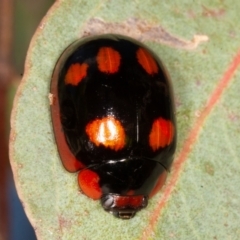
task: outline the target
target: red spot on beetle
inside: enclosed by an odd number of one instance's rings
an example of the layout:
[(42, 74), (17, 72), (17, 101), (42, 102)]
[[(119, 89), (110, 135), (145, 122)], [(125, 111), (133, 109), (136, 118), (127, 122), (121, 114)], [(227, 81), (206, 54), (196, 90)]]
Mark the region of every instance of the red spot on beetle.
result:
[(158, 73), (158, 67), (156, 62), (152, 56), (146, 49), (140, 48), (137, 51), (137, 59), (140, 64), (147, 73), (151, 75), (154, 74)]
[(65, 76), (65, 82), (66, 84), (70, 84), (74, 86), (76, 86), (85, 78), (87, 74), (88, 64), (84, 63), (80, 64), (81, 63), (75, 63), (71, 65), (70, 65)]
[(167, 146), (172, 142), (174, 135), (174, 127), (171, 121), (169, 120), (164, 119), (160, 117), (159, 117), (153, 122), (151, 131), (149, 135), (149, 144), (151, 147), (154, 152), (160, 148), (163, 148)]
[(115, 207), (117, 207), (121, 208), (128, 207), (137, 208), (141, 206), (142, 206), (143, 196), (141, 195), (137, 196), (119, 196), (115, 197), (115, 203), (114, 201)]
[(89, 169), (85, 169), (78, 173), (78, 182), (81, 189), (84, 194), (89, 197), (95, 200), (100, 199), (102, 195), (102, 193), (101, 189), (99, 185), (99, 181), (100, 179), (97, 173)]
[(98, 67), (100, 71), (108, 74), (112, 74), (118, 72), (118, 71), (120, 64), (121, 57), (118, 51), (115, 50), (111, 47), (101, 47), (97, 55), (97, 59)]

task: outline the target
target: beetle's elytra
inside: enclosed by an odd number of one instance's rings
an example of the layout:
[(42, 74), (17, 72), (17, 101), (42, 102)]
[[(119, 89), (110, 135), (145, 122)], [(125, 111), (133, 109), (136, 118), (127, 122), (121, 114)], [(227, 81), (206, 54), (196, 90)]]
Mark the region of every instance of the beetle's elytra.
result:
[(100, 200), (103, 208), (118, 217), (124, 219), (132, 218), (136, 212), (147, 206), (148, 199), (163, 186), (169, 169), (172, 163), (176, 145), (176, 126), (174, 112), (174, 105), (171, 86), (167, 73), (158, 57), (144, 45), (130, 38), (118, 35), (101, 35), (101, 36), (82, 39), (69, 46), (64, 52), (56, 65), (51, 83), (51, 92), (55, 98), (51, 108), (52, 122), (57, 145), (61, 160), (66, 170), (70, 172), (79, 172), (78, 180), (81, 191), (90, 198)]

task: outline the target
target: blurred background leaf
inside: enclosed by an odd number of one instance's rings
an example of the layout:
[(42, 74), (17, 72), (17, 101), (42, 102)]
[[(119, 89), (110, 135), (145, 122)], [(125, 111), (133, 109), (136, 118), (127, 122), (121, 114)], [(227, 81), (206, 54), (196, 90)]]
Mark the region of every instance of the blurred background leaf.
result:
[(27, 50), (30, 40), (40, 21), (54, 1), (55, 0), (43, 0), (39, 1), (23, 0), (1, 0), (0, 3), (0, 117), (0, 167), (1, 171), (0, 178), (0, 240), (32, 240), (36, 239), (35, 234), (24, 212), (21, 204), (17, 195), (15, 187), (13, 182), (13, 178), (9, 163), (8, 156), (9, 121), (13, 98), (17, 87), (20, 81), (24, 71), (24, 64)]
[[(146, 1), (107, 1), (93, 0), (89, 1), (69, 0), (60, 0), (48, 15), (43, 26), (35, 37), (28, 56), (29, 70), (25, 77), (15, 110), (14, 129), (17, 134), (12, 143), (12, 162), (19, 192), (24, 202), (29, 217), (38, 235), (42, 239), (175, 239), (239, 239), (240, 233), (239, 225), (240, 199), (240, 164), (239, 160), (240, 134), (239, 96), (240, 88), (239, 80), (240, 48), (240, 29), (239, 15), (240, 3), (232, 0), (223, 1), (217, 0), (204, 0), (199, 3), (187, 0), (160, 3), (154, 0)], [(175, 161), (166, 187), (150, 201), (148, 208), (138, 213), (135, 218), (129, 221), (119, 221), (103, 211), (99, 204), (78, 193), (75, 175), (66, 172), (61, 166), (52, 132), (47, 97), (49, 90), (49, 81), (56, 61), (64, 48), (79, 36), (87, 21), (93, 17), (99, 17), (110, 23), (124, 21), (132, 17), (138, 18), (161, 26), (179, 38), (190, 39), (196, 34), (208, 35), (209, 41), (190, 51), (168, 47), (156, 41), (146, 42), (162, 59), (171, 75), (176, 97), (176, 111), (178, 126), (178, 148)]]

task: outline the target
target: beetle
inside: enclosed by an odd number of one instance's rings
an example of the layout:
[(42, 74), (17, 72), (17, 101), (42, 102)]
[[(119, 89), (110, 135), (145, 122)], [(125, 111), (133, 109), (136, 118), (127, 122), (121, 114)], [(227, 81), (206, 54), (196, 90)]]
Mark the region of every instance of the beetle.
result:
[(131, 219), (136, 212), (147, 206), (149, 198), (161, 189), (164, 184), (172, 163), (176, 146), (176, 133), (177, 133), (172, 89), (168, 73), (157, 55), (140, 42), (125, 36), (113, 34), (96, 36), (84, 38), (76, 41), (65, 50), (59, 59), (53, 72), (50, 89), (53, 99), (51, 110), (53, 129), (59, 154), (63, 165), (68, 172), (78, 172), (78, 181), (81, 191), (90, 198), (101, 201), (103, 209), (122, 219)]

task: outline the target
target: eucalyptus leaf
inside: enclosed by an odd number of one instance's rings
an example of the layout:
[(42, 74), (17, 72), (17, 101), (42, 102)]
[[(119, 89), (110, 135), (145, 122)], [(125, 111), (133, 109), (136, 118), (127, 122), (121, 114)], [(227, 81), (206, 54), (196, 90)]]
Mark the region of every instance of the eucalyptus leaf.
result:
[[(26, 212), (36, 232), (38, 239), (80, 239), (84, 240), (105, 239), (185, 239), (239, 239), (240, 235), (239, 221), (240, 205), (240, 103), (239, 99), (240, 85), (239, 78), (240, 50), (240, 25), (239, 16), (240, 2), (231, 0), (221, 1), (202, 0), (200, 4), (190, 0), (174, 1), (137, 0), (133, 1), (115, 0), (109, 1), (91, 0), (87, 1), (73, 0), (57, 0), (39, 26), (31, 42), (26, 60), (24, 76), (15, 98), (11, 121), (10, 155), (16, 186)], [(70, 173), (63, 168), (56, 147), (50, 115), (49, 88), (54, 67), (60, 55), (68, 45), (84, 35), (102, 32), (101, 26), (137, 37), (159, 55), (170, 73), (176, 102), (176, 115), (178, 127), (178, 146), (174, 163), (165, 187), (151, 199), (147, 208), (139, 212), (133, 219), (124, 221), (113, 217), (102, 209), (99, 202), (88, 198), (79, 191), (76, 174)]]

